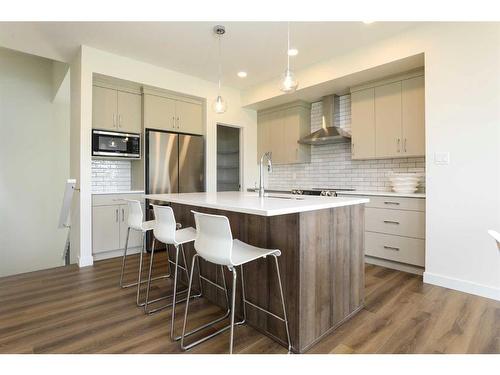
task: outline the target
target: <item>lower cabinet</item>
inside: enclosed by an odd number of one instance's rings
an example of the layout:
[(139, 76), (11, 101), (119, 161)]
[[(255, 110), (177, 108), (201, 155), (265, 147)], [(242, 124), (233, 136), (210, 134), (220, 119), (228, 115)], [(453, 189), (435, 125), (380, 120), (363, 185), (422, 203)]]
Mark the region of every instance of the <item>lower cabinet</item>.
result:
[[(98, 254), (117, 250), (121, 250), (125, 248), (128, 225), (127, 226), (128, 210), (128, 205), (114, 195), (99, 196), (94, 196), (92, 211), (92, 236), (93, 254)], [(142, 246), (142, 234), (137, 231), (131, 230), (129, 240), (129, 248), (136, 248)]]
[(366, 195), (361, 197), (371, 199), (366, 205), (365, 214), (365, 254), (367, 263), (371, 263), (410, 272), (421, 274), (425, 265), (425, 198), (409, 198), (385, 196), (370, 196)]

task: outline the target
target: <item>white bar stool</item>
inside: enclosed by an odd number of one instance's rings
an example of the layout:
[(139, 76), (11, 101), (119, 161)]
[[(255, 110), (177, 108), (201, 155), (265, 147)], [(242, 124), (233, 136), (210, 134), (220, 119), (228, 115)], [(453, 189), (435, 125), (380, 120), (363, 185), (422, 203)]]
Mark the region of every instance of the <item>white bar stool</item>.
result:
[[(178, 269), (181, 268), (186, 274), (186, 278), (189, 279), (189, 272), (183, 244), (194, 241), (196, 237), (196, 230), (191, 227), (181, 229), (177, 229), (178, 225), (176, 222), (172, 208), (168, 206), (163, 206), (153, 205), (156, 224), (153, 229), (154, 237), (151, 252), (149, 271), (144, 308), (145, 314), (151, 314), (168, 307), (172, 306), (171, 323), (171, 338), (175, 340), (174, 333), (174, 324), (176, 303), (185, 301), (185, 298), (177, 301), (177, 294), (185, 293), (187, 289), (177, 291), (178, 277)], [(172, 262), (174, 266), (174, 279), (173, 294), (150, 301), (149, 300), (150, 285), (152, 280), (152, 272), (154, 256), (155, 241), (161, 242), (167, 245), (167, 260), (169, 264)], [(171, 297), (173, 302), (151, 310), (147, 309), (151, 303)], [(168, 256), (168, 248), (172, 244), (175, 248), (175, 260), (173, 263)], [(185, 267), (179, 264), (179, 247), (181, 250)], [(201, 296), (201, 290), (198, 294), (191, 297), (192, 298)]]
[[(278, 258), (281, 254), (280, 250), (259, 248), (233, 238), (228, 218), (224, 216), (207, 214), (192, 211), (195, 217), (197, 236), (194, 245), (196, 253), (193, 257), (190, 275), (181, 342), (181, 349), (187, 350), (225, 331), (230, 328), (230, 338), (229, 353), (232, 354), (233, 350), (234, 325), (244, 323), (246, 318), (246, 304), (260, 310), (281, 321), (285, 324), (289, 352), (291, 352), (291, 345), (285, 304), (278, 262)], [(214, 333), (188, 345), (184, 343), (189, 304), (195, 261), (199, 256), (209, 262), (229, 268), (233, 275), (230, 324)], [(283, 311), (283, 318), (263, 308), (252, 303), (246, 299), (244, 282), (243, 265), (249, 262), (272, 255), (275, 261)], [(235, 302), (237, 273), (236, 269), (239, 265), (241, 269), (243, 308), (243, 320), (235, 323)]]
[[(122, 265), (119, 285), (122, 288), (127, 288), (140, 285), (140, 283), (144, 283), (147, 281), (145, 280), (141, 282), (141, 278), (143, 258), (143, 254), (145, 250), (145, 234), (153, 229), (155, 225), (155, 220), (147, 221), (143, 222), (143, 213), (141, 203), (137, 200), (121, 199), (119, 200), (127, 202), (128, 207), (128, 211), (127, 226), (128, 224), (124, 253), (122, 259)], [(131, 229), (142, 233), (142, 247), (140, 255), (139, 268), (139, 274), (137, 282), (124, 285), (123, 282), (124, 272), (126, 263), (130, 234)], [(169, 274), (156, 277), (154, 280), (165, 278), (170, 276), (170, 272)], [(137, 303), (139, 306), (139, 296), (137, 296)]]

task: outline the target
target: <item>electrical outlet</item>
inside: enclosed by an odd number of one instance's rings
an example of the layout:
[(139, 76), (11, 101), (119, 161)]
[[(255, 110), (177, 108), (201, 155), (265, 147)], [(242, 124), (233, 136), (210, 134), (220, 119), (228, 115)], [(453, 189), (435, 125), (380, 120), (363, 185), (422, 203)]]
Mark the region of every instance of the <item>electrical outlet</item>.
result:
[(434, 163), (437, 165), (449, 165), (450, 163), (450, 153), (448, 152), (435, 152), (434, 157)]

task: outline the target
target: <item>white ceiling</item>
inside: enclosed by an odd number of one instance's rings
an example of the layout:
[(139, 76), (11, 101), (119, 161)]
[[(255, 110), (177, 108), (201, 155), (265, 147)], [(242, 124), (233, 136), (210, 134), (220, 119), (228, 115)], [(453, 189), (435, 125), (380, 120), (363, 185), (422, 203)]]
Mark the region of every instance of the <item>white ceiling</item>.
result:
[[(70, 62), (80, 45), (86, 45), (160, 66), (215, 82), (217, 78), (217, 44), (212, 32), (213, 25), (220, 23), (226, 26), (226, 33), (222, 42), (223, 68), (223, 85), (244, 89), (280, 76), (286, 65), (286, 22), (14, 22), (0, 22), (0, 45), (10, 48), (56, 60)], [(370, 24), (359, 22), (292, 22), (291, 27), (291, 45), (299, 50), (298, 56), (291, 58), (292, 69), (302, 68), (345, 52), (393, 35), (417, 24), (416, 22), (378, 22)], [(241, 70), (248, 71), (248, 77), (244, 79), (237, 77), (236, 73)]]

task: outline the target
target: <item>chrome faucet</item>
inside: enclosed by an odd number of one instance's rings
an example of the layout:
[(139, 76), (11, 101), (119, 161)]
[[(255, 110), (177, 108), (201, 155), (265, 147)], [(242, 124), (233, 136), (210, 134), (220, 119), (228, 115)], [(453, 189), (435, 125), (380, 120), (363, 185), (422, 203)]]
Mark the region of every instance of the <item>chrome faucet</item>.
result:
[(259, 197), (263, 197), (265, 192), (264, 185), (263, 170), (263, 166), (264, 158), (268, 159), (267, 160), (267, 166), (268, 172), (272, 172), (272, 152), (267, 152), (262, 155), (262, 156), (260, 160), (260, 170), (259, 187), (258, 192), (259, 190)]

